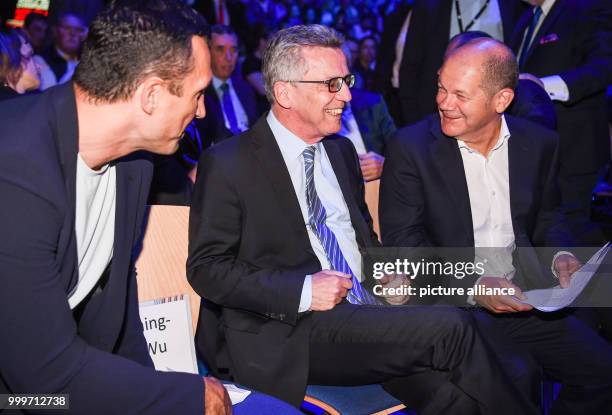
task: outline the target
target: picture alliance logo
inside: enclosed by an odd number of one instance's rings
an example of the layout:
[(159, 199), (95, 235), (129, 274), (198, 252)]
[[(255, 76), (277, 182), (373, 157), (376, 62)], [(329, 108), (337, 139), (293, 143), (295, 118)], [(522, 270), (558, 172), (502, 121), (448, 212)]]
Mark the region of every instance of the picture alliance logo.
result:
[(386, 275), (395, 274), (400, 274), (405, 275), (411, 279), (415, 279), (419, 276), (447, 276), (462, 279), (467, 276), (479, 276), (485, 273), (485, 262), (453, 262), (429, 261), (422, 259), (419, 261), (411, 261), (407, 259), (396, 259), (395, 261), (387, 262), (373, 262), (372, 271), (373, 278), (378, 280), (382, 278)]

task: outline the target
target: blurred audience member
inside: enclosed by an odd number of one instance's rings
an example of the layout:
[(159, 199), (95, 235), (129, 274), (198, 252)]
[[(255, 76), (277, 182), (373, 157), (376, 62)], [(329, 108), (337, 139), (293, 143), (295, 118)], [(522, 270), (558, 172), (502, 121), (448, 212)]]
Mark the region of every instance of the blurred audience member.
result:
[(266, 46), (269, 35), (269, 29), (259, 23), (252, 29), (252, 35), (245, 39), (247, 51), (248, 55), (242, 64), (241, 71), (244, 78), (252, 86), (256, 93), (257, 112), (259, 116), (270, 109), (270, 105), (266, 97), (265, 92), (264, 83), (261, 71), (262, 61), (262, 56)]
[(575, 209), (576, 215), (589, 217), (592, 193), (598, 177), (598, 172), (610, 159), (610, 142), (605, 103), (606, 88), (612, 81), (612, 3), (608, 0), (528, 0), (534, 6), (523, 15), (513, 35), (511, 44), (518, 56), (520, 71), (537, 76), (554, 102), (557, 113), (560, 142), (559, 154), (560, 166), (559, 178), (563, 201), (567, 206)]
[(354, 72), (357, 77), (356, 84), (358, 88), (362, 88), (370, 91), (374, 91), (375, 74), (374, 70), (376, 62), (377, 46), (377, 42), (374, 37), (370, 36), (362, 38), (359, 42), (359, 51), (357, 60), (354, 67)]
[(29, 91), (38, 89), (40, 84), (40, 80), (37, 66), (32, 58), (33, 54), (33, 50), (31, 46), (24, 37), (22, 37), (15, 31), (0, 34), (0, 100), (12, 98)]
[(377, 59), (376, 72), (376, 90), (382, 94), (388, 106), (390, 114), (398, 125), (403, 125), (401, 114), (401, 104), (399, 94), (400, 83), (399, 72), (408, 29), (411, 17), (412, 2), (404, 1), (396, 6), (392, 12), (385, 18), (379, 51)]
[[(403, 125), (411, 124), (436, 111), (435, 99), (437, 88), (437, 73), (442, 64), (444, 53), (450, 38), (459, 33), (471, 30), (480, 30), (501, 41), (509, 39), (521, 12), (526, 8), (526, 4), (520, 0), (415, 0), (406, 40), (406, 47), (404, 48), (399, 77)], [(456, 13), (458, 7), (461, 13)]]
[(55, 85), (64, 83), (71, 79), (75, 69), (79, 62), (80, 52), (88, 31), (87, 26), (82, 18), (76, 14), (70, 12), (62, 14), (58, 17), (57, 23), (52, 26), (54, 44), (46, 50), (41, 55), (49, 67), (49, 70), (43, 70), (41, 80), (42, 81), (41, 88), (43, 90)]
[(49, 38), (48, 36), (49, 28), (47, 20), (47, 17), (41, 14), (32, 12), (26, 16), (23, 29), (24, 29), (33, 48), (35, 54), (40, 54), (49, 46), (48, 43)]
[[(341, 128), (338, 134), (350, 139), (359, 155), (360, 165), (363, 177), (367, 181), (379, 179), (382, 173), (384, 161), (383, 153), (386, 144), (396, 130), (395, 124), (388, 111), (385, 101), (379, 94), (370, 92), (353, 86), (351, 90), (352, 100), (345, 103), (342, 119)], [(346, 42), (342, 48), (347, 60), (350, 71), (351, 53)]]
[(235, 71), (238, 57), (238, 38), (232, 27), (225, 25), (214, 25), (211, 30), (212, 34), (209, 43), (211, 58), (211, 65), (213, 76), (212, 81), (207, 87), (205, 93), (205, 105), (207, 109), (207, 118), (195, 120), (205, 147), (245, 131), (256, 120), (257, 116), (255, 93), (249, 84)]

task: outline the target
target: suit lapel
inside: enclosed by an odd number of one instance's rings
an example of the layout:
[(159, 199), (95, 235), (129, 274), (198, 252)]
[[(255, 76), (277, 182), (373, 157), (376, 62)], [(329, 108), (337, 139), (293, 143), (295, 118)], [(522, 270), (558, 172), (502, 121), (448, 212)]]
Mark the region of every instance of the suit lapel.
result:
[(533, 190), (529, 178), (533, 175), (532, 168), (538, 164), (531, 161), (531, 154), (529, 150), (525, 145), (520, 132), (515, 126), (514, 122), (510, 117), (506, 116), (506, 120), (511, 134), (508, 144), (508, 166), (510, 205), (514, 234), (518, 246), (523, 245), (520, 243), (524, 230), (518, 228), (518, 223), (521, 223), (520, 217), (527, 213), (522, 211), (522, 207), (529, 206), (530, 202), (531, 194)]
[(504, 40), (507, 44), (510, 39), (514, 28), (515, 10), (515, 6), (514, 2), (508, 1), (498, 1), (502, 23), (502, 28)]
[(526, 61), (528, 61), (530, 57), (534, 52), (538, 48), (540, 40), (548, 33), (552, 26), (556, 21), (562, 13), (563, 9), (566, 7), (566, 3), (562, 0), (557, 0), (551, 9), (540, 27), (533, 40), (527, 56)]
[(352, 224), (358, 238), (360, 246), (369, 246), (366, 242), (369, 238), (366, 223), (358, 206), (358, 198), (362, 196), (354, 191), (357, 187), (351, 177), (347, 166), (347, 162), (340, 147), (338, 139), (329, 138), (322, 141), (328, 155), (333, 169), (341, 189), (343, 197), (347, 205)]
[[(244, 139), (249, 139), (253, 148), (253, 153), (261, 170), (266, 176), (274, 191), (276, 197), (275, 201), (279, 211), (283, 213), (282, 217), (286, 218), (288, 223), (291, 227), (296, 235), (300, 235), (306, 245), (310, 246), (304, 223), (302, 213), (287, 167), (271, 130), (266, 120), (267, 113), (257, 121), (257, 122), (249, 132), (249, 137)], [(294, 218), (300, 218), (300, 220), (294, 220)]]
[(471, 209), (467, 184), (462, 158), (456, 140), (443, 135), (439, 122), (432, 122), (430, 132), (435, 138), (430, 147), (435, 165), (439, 175), (445, 183), (446, 189), (440, 189), (441, 192), (446, 191), (451, 197), (454, 203), (454, 209), (459, 217), (473, 246), (473, 227)]
[[(67, 213), (65, 218), (66, 224), (65, 229), (66, 233), (62, 232), (61, 238), (74, 238), (74, 227), (76, 204), (76, 168), (78, 149), (78, 123), (75, 97), (71, 82), (53, 89), (52, 110), (54, 115), (50, 118), (54, 121), (53, 127), (62, 170), (67, 198)], [(67, 294), (75, 288), (78, 281), (78, 268), (75, 268), (67, 287)], [(73, 252), (66, 252), (66, 254), (75, 257), (74, 263), (78, 265), (76, 243), (73, 244), (67, 244)]]

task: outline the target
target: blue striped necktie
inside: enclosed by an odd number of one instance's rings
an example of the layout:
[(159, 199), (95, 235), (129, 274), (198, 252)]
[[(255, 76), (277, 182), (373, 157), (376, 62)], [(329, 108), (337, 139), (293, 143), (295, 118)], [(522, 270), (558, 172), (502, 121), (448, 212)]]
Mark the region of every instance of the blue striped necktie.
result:
[(314, 181), (314, 162), (316, 146), (309, 146), (302, 152), (304, 160), (306, 183), (306, 192), (308, 211), (309, 225), (317, 236), (325, 251), (332, 269), (352, 276), (353, 287), (347, 294), (347, 300), (353, 304), (380, 304), (373, 295), (366, 291), (355, 276), (341, 251), (337, 240), (334, 234), (326, 224), (326, 211), (317, 194)]
[(236, 114), (230, 94), (229, 85), (226, 81), (220, 87), (223, 93), (222, 100), (222, 104), (223, 110), (228, 121), (230, 127), (230, 131), (235, 135), (240, 133), (241, 131), (238, 125)]

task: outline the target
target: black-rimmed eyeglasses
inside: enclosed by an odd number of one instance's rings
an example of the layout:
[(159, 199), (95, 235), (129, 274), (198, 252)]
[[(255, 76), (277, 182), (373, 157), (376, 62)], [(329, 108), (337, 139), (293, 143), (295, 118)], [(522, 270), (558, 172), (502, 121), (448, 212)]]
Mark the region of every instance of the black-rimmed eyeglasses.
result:
[(304, 80), (288, 81), (286, 82), (299, 83), (305, 83), (326, 84), (328, 87), (330, 93), (336, 93), (340, 91), (345, 82), (349, 89), (354, 86), (355, 82), (355, 74), (350, 74), (343, 77), (338, 77), (332, 78), (328, 80), (322, 81), (312, 81)]

